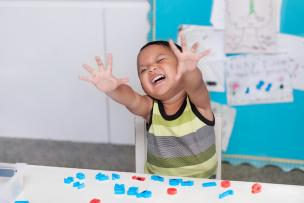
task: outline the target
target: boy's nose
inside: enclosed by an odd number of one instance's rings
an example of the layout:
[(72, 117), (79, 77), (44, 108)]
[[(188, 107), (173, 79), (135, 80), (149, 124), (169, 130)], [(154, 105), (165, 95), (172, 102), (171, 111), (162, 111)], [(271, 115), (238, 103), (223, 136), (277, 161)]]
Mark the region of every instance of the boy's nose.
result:
[(158, 64), (152, 64), (151, 66), (150, 64), (149, 70), (150, 72), (154, 71), (158, 68), (157, 65)]

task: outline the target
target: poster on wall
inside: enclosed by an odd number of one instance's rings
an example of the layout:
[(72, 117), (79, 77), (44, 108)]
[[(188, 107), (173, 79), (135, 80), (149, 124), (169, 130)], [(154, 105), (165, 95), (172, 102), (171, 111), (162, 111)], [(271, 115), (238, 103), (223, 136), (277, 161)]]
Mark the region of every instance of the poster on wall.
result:
[[(181, 25), (178, 32), (182, 32), (184, 35), (188, 46), (191, 47), (195, 42), (199, 42), (199, 46), (198, 51), (203, 51), (207, 49), (210, 49), (210, 53), (205, 57), (204, 58), (204, 62), (207, 62), (223, 60), (226, 58), (224, 51), (224, 47), (223, 42), (224, 42), (223, 35), (223, 31), (216, 30), (212, 27), (210, 26), (188, 25)], [(180, 38), (178, 36), (178, 42), (180, 42)]]
[[(205, 57), (199, 61), (198, 66), (202, 72), (206, 84), (209, 91), (221, 92), (225, 92), (224, 75), (224, 69), (223, 62), (226, 58), (224, 51), (223, 31), (216, 30), (209, 26), (187, 25), (181, 25), (179, 31), (182, 32), (185, 37), (188, 47), (191, 47), (194, 43), (199, 42), (199, 46), (198, 51), (201, 52), (208, 49), (210, 50), (210, 53)], [(178, 36), (178, 43), (180, 42), (180, 38)]]
[[(225, 1), (227, 0), (213, 0), (212, 8), (211, 13), (210, 21), (214, 29), (220, 30), (224, 30), (225, 28)], [(276, 11), (277, 15), (276, 13), (277, 30), (279, 33), (280, 29), (281, 10), (282, 4), (282, 0), (272, 0), (275, 1)]]
[(291, 76), (292, 84), (293, 88), (295, 89), (304, 91), (304, 37), (280, 33), (278, 36), (278, 40), (279, 50), (280, 53), (285, 53), (287, 58), (289, 59), (289, 69), (288, 67)]
[(292, 86), (295, 89), (304, 91), (304, 60), (303, 56), (297, 56), (299, 57), (293, 56), (295, 57), (290, 57), (290, 67), (289, 71), (291, 76)]
[(277, 10), (276, 1), (270, 0), (225, 0), (225, 26), (224, 45), (226, 53), (275, 53), (277, 50), (277, 42), (276, 38), (277, 26)]
[(239, 56), (233, 57), (225, 63), (227, 73), (226, 78), (227, 100), (229, 105), (240, 105), (259, 104), (272, 103), (293, 102), (293, 96), (292, 85), (290, 75), (287, 69), (288, 65), (288, 61), (284, 58), (276, 56), (269, 56), (263, 55), (257, 56), (251, 55), (243, 56)]
[(212, 101), (211, 104), (212, 110), (215, 116), (217, 116), (221, 117), (222, 131), (222, 151), (227, 151), (229, 145), (230, 139), (234, 125), (236, 116), (236, 109), (231, 107), (227, 105), (223, 105), (219, 103), (215, 102)]

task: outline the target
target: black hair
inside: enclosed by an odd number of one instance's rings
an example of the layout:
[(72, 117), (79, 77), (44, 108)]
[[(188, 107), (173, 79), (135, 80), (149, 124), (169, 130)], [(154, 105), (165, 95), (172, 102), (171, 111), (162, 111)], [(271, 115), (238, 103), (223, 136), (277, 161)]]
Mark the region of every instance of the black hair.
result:
[[(153, 45), (158, 45), (170, 48), (171, 50), (171, 48), (168, 41), (158, 40), (156, 41), (152, 41), (145, 44), (140, 50), (141, 51), (147, 47)], [(177, 48), (182, 52), (182, 47), (179, 45), (175, 43), (174, 43)]]

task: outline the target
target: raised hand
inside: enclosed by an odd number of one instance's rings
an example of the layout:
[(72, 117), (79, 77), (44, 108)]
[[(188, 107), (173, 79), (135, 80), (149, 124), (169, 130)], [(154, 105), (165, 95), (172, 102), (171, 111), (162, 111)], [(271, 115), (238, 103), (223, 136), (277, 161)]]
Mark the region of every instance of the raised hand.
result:
[(192, 70), (196, 69), (199, 60), (209, 54), (210, 50), (206, 50), (202, 52), (197, 53), (197, 50), (199, 46), (199, 43), (197, 42), (192, 45), (191, 49), (187, 49), (187, 44), (185, 38), (183, 34), (180, 34), (181, 42), (182, 52), (178, 49), (172, 40), (169, 40), (169, 43), (172, 50), (177, 58), (178, 62), (176, 79), (179, 80), (183, 75), (185, 73)]
[(84, 81), (91, 83), (97, 87), (100, 91), (107, 93), (112, 91), (122, 84), (126, 84), (129, 80), (127, 78), (123, 78), (119, 79), (113, 76), (112, 73), (112, 55), (108, 53), (107, 64), (107, 69), (104, 68), (104, 65), (100, 57), (96, 56), (95, 58), (98, 68), (97, 70), (86, 64), (82, 65), (90, 74), (90, 76), (80, 76), (79, 78)]

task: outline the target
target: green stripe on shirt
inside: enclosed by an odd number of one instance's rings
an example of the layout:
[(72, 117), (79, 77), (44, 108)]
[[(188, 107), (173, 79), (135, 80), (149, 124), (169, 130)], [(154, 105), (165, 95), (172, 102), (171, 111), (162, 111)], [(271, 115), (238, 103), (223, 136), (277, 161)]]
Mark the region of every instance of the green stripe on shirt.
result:
[(215, 153), (210, 159), (200, 164), (188, 166), (177, 168), (164, 168), (152, 165), (148, 163), (145, 164), (145, 173), (155, 174), (155, 171), (157, 171), (157, 174), (165, 175), (170, 176), (190, 177), (203, 178), (208, 178), (216, 174), (217, 164), (217, 159)]

